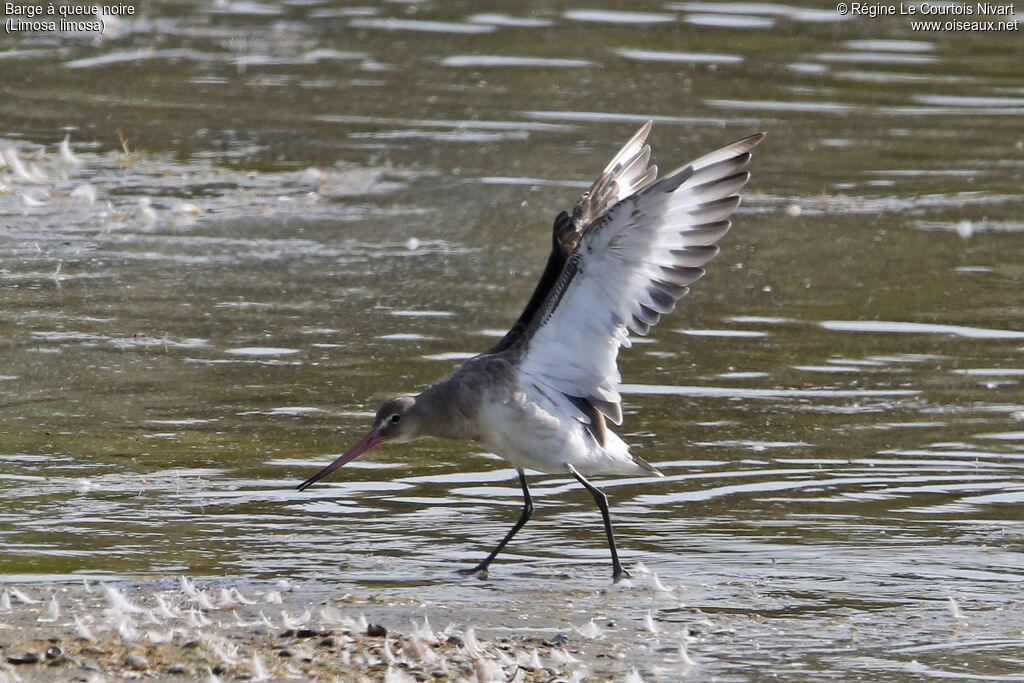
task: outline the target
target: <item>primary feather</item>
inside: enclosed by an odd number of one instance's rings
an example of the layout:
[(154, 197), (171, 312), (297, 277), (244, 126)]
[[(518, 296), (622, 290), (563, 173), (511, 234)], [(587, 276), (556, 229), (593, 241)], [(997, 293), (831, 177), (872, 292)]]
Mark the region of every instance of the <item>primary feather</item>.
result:
[(558, 278), (534, 314), (521, 339), (517, 382), (539, 401), (564, 404), (559, 395), (573, 399), (582, 422), (594, 421), (578, 401), (587, 401), (604, 416), (620, 425), (622, 417), (617, 356), (620, 346), (630, 346), (629, 331), (645, 336), (687, 291), (690, 285), (704, 274), (702, 266), (718, 253), (717, 243), (731, 227), (728, 218), (741, 201), (736, 193), (750, 177), (743, 169), (751, 157), (750, 150), (763, 139), (763, 134), (753, 135), (704, 156), (655, 181), (656, 168), (648, 165), (651, 150), (644, 142), (651, 123), (647, 124), (626, 144), (576, 206), (575, 242)]

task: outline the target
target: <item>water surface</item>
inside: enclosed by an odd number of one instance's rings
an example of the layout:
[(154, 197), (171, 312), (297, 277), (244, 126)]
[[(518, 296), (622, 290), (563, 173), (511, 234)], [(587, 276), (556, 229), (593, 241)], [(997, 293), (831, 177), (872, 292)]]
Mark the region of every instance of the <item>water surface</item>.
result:
[[(0, 168), (0, 404), (1, 572), (11, 581), (34, 582), (70, 575), (250, 577), (352, 587), (443, 602), (512, 603), (535, 620), (583, 627), (592, 616), (616, 624), (588, 637), (628, 643), (623, 659), (604, 662), (607, 674), (671, 680), (693, 673), (677, 657), (681, 640), (702, 673), (721, 680), (974, 677), (1021, 680), (1024, 415), (1020, 189), (1022, 176), (1020, 41), (1016, 32), (914, 32), (902, 18), (839, 17), (830, 6), (766, 3), (675, 3), (531, 5), (368, 2), (357, 7), (325, 0), (298, 4), (150, 2), (102, 36), (25, 34), (7, 38), (0, 56), (0, 148), (19, 159)], [(456, 578), (452, 570), (478, 561), (514, 520), (522, 502), (513, 470), (472, 444), (424, 442), (380, 449), (306, 493), (293, 487), (362, 436), (379, 401), (422, 386), (489, 344), (515, 319), (545, 260), (551, 218), (574, 201), (617, 148), (648, 117), (658, 163), (665, 169), (759, 129), (770, 132), (752, 164), (754, 177), (721, 253), (675, 314), (621, 357), (626, 417), (621, 432), (666, 478), (606, 480), (624, 563), (645, 566), (633, 583), (610, 590), (604, 537), (591, 499), (569, 476), (533, 476), (538, 513), (494, 566), (488, 582)], [(661, 631), (644, 630), (648, 609)], [(68, 134), (72, 160), (57, 145)]]

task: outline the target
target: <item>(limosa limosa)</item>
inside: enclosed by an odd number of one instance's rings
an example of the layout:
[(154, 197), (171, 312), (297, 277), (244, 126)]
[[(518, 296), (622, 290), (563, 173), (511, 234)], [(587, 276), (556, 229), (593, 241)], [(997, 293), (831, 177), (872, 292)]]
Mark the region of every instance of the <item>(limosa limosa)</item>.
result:
[(460, 364), (416, 395), (399, 396), (382, 403), (365, 438), (297, 488), (302, 490), (385, 441), (400, 443), (427, 436), (473, 440), (510, 462), (517, 472), (525, 501), (518, 521), (485, 559), (465, 572), (486, 575), (489, 565), (531, 516), (534, 509), (525, 470), (570, 474), (591, 493), (601, 512), (612, 560), (613, 578), (628, 576), (618, 558), (605, 494), (587, 480), (590, 475), (663, 475), (654, 467), (630, 451), (628, 445), (607, 427), (607, 421), (622, 424), (618, 350), (630, 346), (629, 332), (646, 335), (704, 273), (702, 266), (719, 252), (716, 245), (731, 227), (729, 217), (741, 202), (738, 193), (751, 176), (743, 170), (764, 133), (755, 134), (710, 153), (658, 179), (646, 139), (653, 122), (648, 122), (628, 141), (569, 212), (560, 213), (554, 223), (551, 252), (541, 278), (519, 319), (494, 347)]

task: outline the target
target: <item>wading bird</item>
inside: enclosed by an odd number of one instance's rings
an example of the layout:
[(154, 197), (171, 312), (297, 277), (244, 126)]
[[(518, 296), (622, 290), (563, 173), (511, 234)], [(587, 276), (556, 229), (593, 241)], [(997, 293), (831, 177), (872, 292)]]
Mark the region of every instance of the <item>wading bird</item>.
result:
[(485, 559), (464, 573), (486, 574), (490, 564), (535, 511), (524, 470), (570, 474), (590, 492), (601, 512), (611, 554), (614, 580), (627, 575), (618, 558), (605, 494), (587, 480), (587, 475), (664, 475), (630, 450), (626, 443), (606, 426), (606, 420), (622, 424), (620, 377), (616, 361), (620, 346), (630, 347), (629, 332), (645, 335), (704, 272), (702, 266), (719, 252), (716, 244), (731, 227), (728, 218), (741, 202), (737, 193), (751, 176), (743, 169), (764, 134), (756, 134), (708, 154), (658, 179), (646, 139), (653, 122), (648, 122), (628, 141), (569, 212), (560, 213), (554, 223), (551, 252), (541, 278), (519, 319), (494, 347), (464, 362), (415, 396), (402, 396), (383, 402), (366, 437), (332, 463), (297, 487), (302, 490), (385, 441), (402, 443), (424, 436), (474, 440), (511, 463), (517, 471), (525, 502), (518, 521)]

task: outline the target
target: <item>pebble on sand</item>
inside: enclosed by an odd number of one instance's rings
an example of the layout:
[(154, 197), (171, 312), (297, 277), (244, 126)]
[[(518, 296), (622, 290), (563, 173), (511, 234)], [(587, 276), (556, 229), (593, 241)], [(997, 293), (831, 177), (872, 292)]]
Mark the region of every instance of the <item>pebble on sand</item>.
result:
[(149, 663), (146, 657), (138, 654), (129, 654), (125, 659), (125, 665), (136, 670), (143, 670), (148, 669)]
[(7, 661), (12, 664), (18, 665), (25, 664), (33, 664), (39, 662), (41, 658), (37, 652), (27, 651), (20, 654), (7, 656)]

